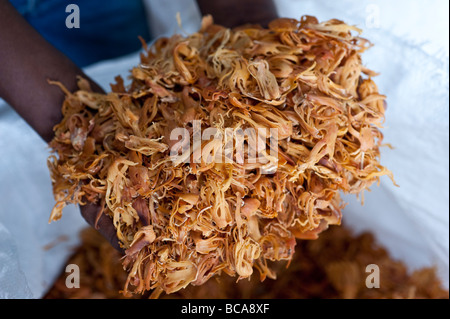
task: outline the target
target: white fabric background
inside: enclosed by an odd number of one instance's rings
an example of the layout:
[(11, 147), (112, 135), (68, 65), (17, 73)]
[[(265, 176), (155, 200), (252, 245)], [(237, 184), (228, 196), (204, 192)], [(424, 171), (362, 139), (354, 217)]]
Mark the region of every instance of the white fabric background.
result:
[[(353, 196), (344, 198), (349, 204), (344, 212), (343, 222), (356, 231), (370, 230), (375, 234), (378, 241), (387, 247), (393, 256), (406, 262), (412, 268), (435, 265), (448, 289), (449, 271), (449, 99), (449, 31), (448, 2), (444, 0), (426, 1), (412, 0), (390, 1), (386, 0), (342, 1), (294, 0), (276, 0), (279, 15), (297, 18), (305, 14), (317, 16), (320, 21), (337, 18), (364, 29), (363, 35), (376, 45), (362, 56), (365, 65), (382, 74), (375, 80), (381, 92), (387, 95), (388, 107), (384, 132), (386, 142), (395, 146), (394, 150), (382, 149), (382, 163), (393, 171), (399, 188), (393, 186), (388, 178), (382, 178), (380, 187), (372, 186), (372, 192), (365, 194), (365, 203), (362, 207)], [(66, 208), (62, 220), (49, 225), (47, 221), (54, 202), (46, 162), (49, 152), (45, 144), (9, 106), (0, 101), (0, 298), (40, 298), (65, 266), (66, 259), (78, 243), (77, 233), (86, 225), (75, 206)], [(146, 0), (152, 30), (158, 35), (180, 32), (175, 19), (176, 11), (180, 12), (184, 31), (189, 33), (198, 30), (200, 16), (193, 0)], [(137, 53), (114, 61), (107, 61), (87, 68), (86, 72), (107, 89), (116, 74), (126, 77), (128, 70), (139, 61)], [(44, 250), (45, 245), (57, 243), (52, 249)]]

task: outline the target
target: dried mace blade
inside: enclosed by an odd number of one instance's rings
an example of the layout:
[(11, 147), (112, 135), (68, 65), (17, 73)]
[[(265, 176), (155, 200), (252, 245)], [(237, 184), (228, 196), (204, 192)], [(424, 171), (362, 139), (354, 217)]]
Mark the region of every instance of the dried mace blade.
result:
[(384, 175), (393, 176), (379, 161), (382, 136), (380, 130), (384, 117), (384, 98), (371, 78), (376, 74), (362, 66), (360, 54), (371, 45), (357, 34), (361, 31), (336, 19), (321, 23), (312, 17), (304, 17), (299, 21), (292, 19), (277, 19), (266, 29), (254, 26), (229, 29), (213, 24), (210, 18), (204, 19), (200, 31), (185, 37), (179, 35), (159, 39), (141, 54), (141, 63), (131, 70), (131, 84), (126, 88), (119, 77), (110, 94), (95, 94), (80, 82), (80, 91), (67, 94), (62, 110), (64, 120), (55, 127), (55, 136), (50, 145), (55, 153), (48, 160), (56, 202), (50, 220), (57, 220), (68, 203), (86, 204), (82, 199), (104, 205), (103, 213), (112, 218), (121, 247), (126, 251), (123, 263), (129, 274), (123, 291), (140, 293), (156, 288), (170, 294), (191, 284), (199, 285), (218, 274), (225, 273), (238, 279), (250, 277), (256, 268), (262, 278), (276, 278), (267, 261), (292, 260), (297, 238), (314, 239), (331, 224), (340, 224), (343, 205), (338, 192), (359, 194)]

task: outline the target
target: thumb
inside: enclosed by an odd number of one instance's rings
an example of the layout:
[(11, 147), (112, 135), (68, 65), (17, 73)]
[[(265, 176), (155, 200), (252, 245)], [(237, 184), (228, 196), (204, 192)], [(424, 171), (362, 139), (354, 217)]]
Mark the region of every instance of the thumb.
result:
[(80, 207), (81, 214), (88, 224), (95, 228), (104, 238), (108, 240), (113, 247), (123, 254), (124, 254), (124, 250), (120, 247), (118, 237), (117, 239), (116, 231), (111, 218), (107, 215), (102, 213), (102, 214), (98, 219), (98, 215), (100, 212), (102, 206), (95, 204), (88, 204)]

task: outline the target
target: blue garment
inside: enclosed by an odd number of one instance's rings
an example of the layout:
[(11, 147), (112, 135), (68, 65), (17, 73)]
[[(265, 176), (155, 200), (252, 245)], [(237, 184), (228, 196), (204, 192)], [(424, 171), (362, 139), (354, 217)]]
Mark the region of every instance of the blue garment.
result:
[[(78, 66), (83, 67), (95, 62), (120, 56), (139, 50), (141, 46), (138, 36), (143, 37), (147, 42), (151, 39), (144, 6), (141, 0), (57, 0), (9, 0), (22, 15), (44, 38), (74, 61)], [(80, 15), (80, 28), (66, 28), (66, 19), (72, 12), (66, 12), (66, 7), (70, 4), (78, 4)]]

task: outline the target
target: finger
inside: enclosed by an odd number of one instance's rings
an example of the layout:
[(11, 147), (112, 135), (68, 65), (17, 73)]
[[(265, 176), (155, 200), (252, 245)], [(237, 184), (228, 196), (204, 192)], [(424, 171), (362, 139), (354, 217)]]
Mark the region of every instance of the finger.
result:
[(101, 234), (104, 238), (108, 240), (113, 247), (123, 254), (124, 254), (124, 250), (120, 247), (118, 237), (117, 239), (116, 230), (110, 217), (104, 214), (102, 214), (98, 219), (98, 214), (101, 208), (99, 205), (88, 204), (80, 207), (81, 214), (85, 220)]

